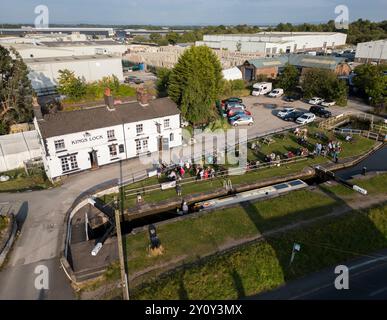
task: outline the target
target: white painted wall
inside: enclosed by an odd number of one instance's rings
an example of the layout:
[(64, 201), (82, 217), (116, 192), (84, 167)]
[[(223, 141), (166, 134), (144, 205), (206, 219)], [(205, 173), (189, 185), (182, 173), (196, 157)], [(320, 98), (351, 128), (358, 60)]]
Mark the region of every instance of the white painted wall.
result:
[[(138, 156), (135, 139), (148, 138), (148, 152), (154, 152), (158, 150), (158, 141), (159, 137), (169, 138), (172, 132), (174, 136), (173, 141), (169, 141), (169, 148), (180, 146), (182, 142), (182, 135), (180, 125), (180, 114), (170, 116), (130, 123), (87, 131), (89, 135), (85, 135), (86, 132), (79, 132), (56, 137), (51, 137), (46, 139), (47, 154), (42, 142), (43, 161), (46, 169), (47, 176), (52, 179), (68, 173), (63, 173), (61, 163), (60, 157), (76, 153), (79, 170), (74, 172), (91, 169), (91, 164), (89, 152), (96, 150), (99, 166)], [(56, 151), (54, 141), (64, 139), (65, 147), (64, 151)], [(117, 156), (111, 157), (108, 146), (112, 144), (117, 144)], [(107, 140), (107, 130), (114, 130), (116, 139), (111, 141)], [(143, 124), (143, 133), (138, 135), (136, 132), (136, 124)], [(164, 119), (170, 119), (170, 128), (164, 128)], [(161, 123), (161, 134), (157, 133), (156, 121)], [(119, 153), (119, 144), (124, 144), (125, 148), (124, 153)]]

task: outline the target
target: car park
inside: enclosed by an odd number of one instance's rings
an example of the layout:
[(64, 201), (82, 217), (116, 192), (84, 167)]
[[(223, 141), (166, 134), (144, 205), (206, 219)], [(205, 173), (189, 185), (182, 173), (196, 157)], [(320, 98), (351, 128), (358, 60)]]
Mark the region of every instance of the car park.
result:
[(331, 100), (326, 100), (322, 102), (321, 105), (321, 106), (326, 107), (330, 107), (335, 105), (336, 103), (335, 101)]
[(280, 88), (277, 88), (273, 90), (268, 94), (269, 97), (273, 97), (274, 98), (282, 96), (284, 92), (284, 90)]
[(280, 110), (277, 114), (278, 117), (282, 118), (288, 114), (295, 111), (295, 108), (291, 107), (285, 107), (284, 109)]
[(296, 110), (287, 114), (283, 117), (282, 118), (283, 120), (288, 121), (296, 121), (296, 119), (303, 115), (306, 112)]
[(309, 123), (313, 122), (316, 118), (315, 114), (311, 113), (305, 113), (296, 119), (296, 123), (304, 125)]
[(234, 117), (231, 121), (230, 119), (230, 124), (233, 126), (245, 125), (249, 125), (249, 126), (253, 125), (254, 121), (253, 122), (253, 117), (249, 115), (237, 115), (235, 119)]
[(316, 97), (311, 98), (308, 102), (308, 103), (313, 105), (317, 105), (321, 104), (324, 100), (322, 98)]
[(319, 106), (312, 106), (309, 110), (309, 112), (314, 114), (320, 117), (327, 118), (331, 117), (332, 115), (332, 113), (324, 108), (325, 107)]

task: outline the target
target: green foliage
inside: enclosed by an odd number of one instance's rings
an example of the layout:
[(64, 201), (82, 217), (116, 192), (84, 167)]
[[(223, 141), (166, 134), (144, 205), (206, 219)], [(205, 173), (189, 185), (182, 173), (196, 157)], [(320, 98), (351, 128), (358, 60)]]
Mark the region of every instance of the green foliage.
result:
[(58, 91), (62, 94), (66, 95), (67, 99), (64, 101), (73, 102), (78, 102), (83, 100), (90, 101), (102, 99), (106, 88), (110, 88), (112, 95), (117, 98), (121, 98), (135, 95), (135, 89), (125, 84), (121, 84), (115, 75), (103, 77), (101, 80), (89, 83), (85, 83), (85, 81), (80, 78), (75, 76), (74, 72), (66, 69), (60, 71)]
[(205, 46), (199, 46), (197, 47), (192, 47), (184, 52), (179, 59), (170, 76), (168, 91), (169, 96), (179, 105), (184, 118), (193, 124), (206, 124), (216, 117), (215, 103), (216, 99), (220, 96), (222, 88), (222, 68), (218, 57), (213, 53), (211, 49)]
[(278, 78), (278, 87), (283, 88), (286, 93), (290, 93), (290, 92), (294, 91), (299, 82), (299, 73), (296, 67), (287, 63), (284, 68), (283, 72), (282, 73)]
[(387, 71), (387, 64), (377, 65), (365, 64), (355, 67), (355, 73), (356, 75), (353, 80), (355, 85), (360, 91), (363, 94), (368, 98), (373, 105), (386, 104), (387, 102), (387, 78), (383, 72)]
[(28, 78), (28, 70), (26, 65), (17, 51), (12, 48), (8, 50), (0, 45), (0, 134), (8, 133), (9, 126), (13, 124), (31, 121), (33, 113), (32, 108), (32, 89), (30, 81)]
[(86, 94), (86, 84), (84, 80), (79, 77), (76, 77), (74, 72), (67, 69), (62, 69), (64, 70), (59, 70), (58, 85), (58, 92), (72, 99), (78, 99)]
[(170, 69), (164, 68), (161, 68), (157, 69), (157, 80), (156, 85), (158, 93), (158, 96), (161, 97), (167, 96), (168, 91), (168, 87), (171, 74), (172, 71)]
[(310, 98), (314, 96), (318, 96), (327, 99), (334, 100), (340, 105), (346, 105), (347, 99), (347, 93), (348, 89), (346, 83), (342, 80), (338, 79), (335, 73), (329, 70), (319, 69), (309, 69), (305, 71), (302, 77), (302, 87), (304, 91), (304, 98)]

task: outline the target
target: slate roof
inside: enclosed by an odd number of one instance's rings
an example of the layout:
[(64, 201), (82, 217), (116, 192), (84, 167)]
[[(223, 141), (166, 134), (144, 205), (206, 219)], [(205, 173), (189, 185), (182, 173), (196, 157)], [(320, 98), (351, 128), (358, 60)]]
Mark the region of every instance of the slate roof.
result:
[(120, 124), (129, 123), (179, 114), (180, 112), (176, 105), (169, 97), (149, 101), (149, 106), (142, 106), (136, 101), (123, 104), (115, 105), (115, 110), (111, 111), (105, 106), (72, 111), (66, 111), (45, 115), (43, 120), (38, 120), (38, 124), (43, 138), (58, 136), (79, 132), (118, 125)]

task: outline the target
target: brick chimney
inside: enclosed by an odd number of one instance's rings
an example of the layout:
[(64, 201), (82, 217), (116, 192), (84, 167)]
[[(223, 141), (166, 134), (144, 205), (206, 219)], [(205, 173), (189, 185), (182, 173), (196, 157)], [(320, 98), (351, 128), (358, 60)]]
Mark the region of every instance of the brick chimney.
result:
[(112, 95), (111, 96), (111, 92), (110, 88), (106, 87), (104, 93), (104, 101), (109, 111), (111, 111), (115, 110), (114, 103), (114, 99)]
[(43, 120), (43, 117), (41, 107), (38, 102), (37, 97), (33, 96), (35, 97), (32, 97), (32, 104), (34, 115), (35, 116), (37, 120)]
[(140, 105), (144, 107), (149, 105), (150, 96), (149, 95), (144, 88), (140, 87), (141, 88), (138, 88), (136, 93), (137, 95), (137, 101), (138, 101)]

